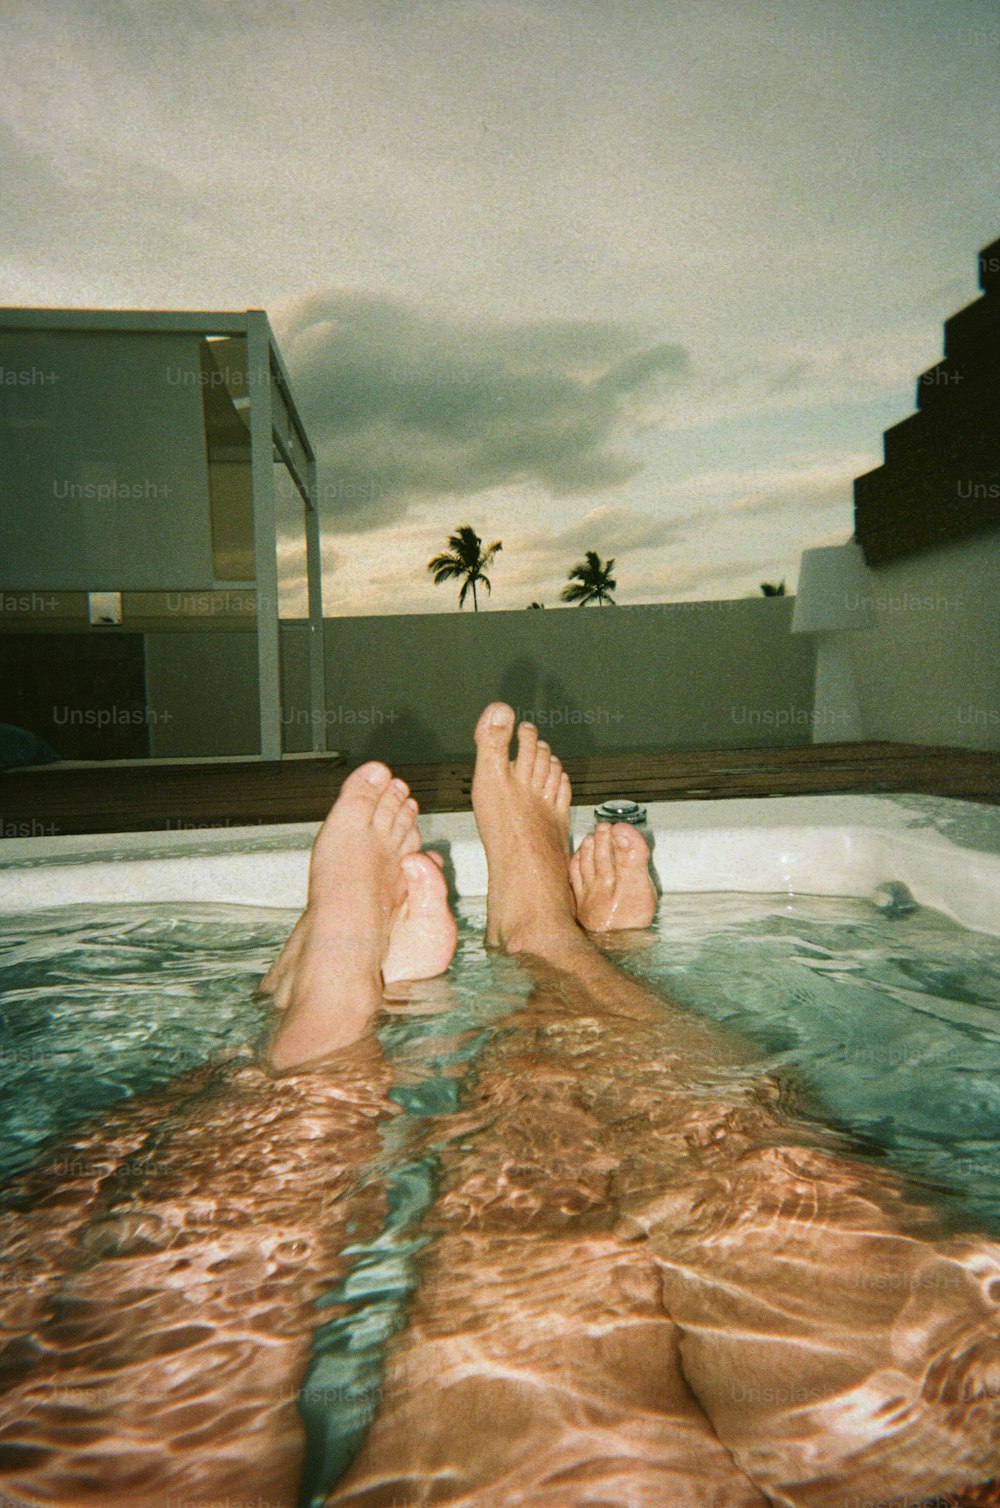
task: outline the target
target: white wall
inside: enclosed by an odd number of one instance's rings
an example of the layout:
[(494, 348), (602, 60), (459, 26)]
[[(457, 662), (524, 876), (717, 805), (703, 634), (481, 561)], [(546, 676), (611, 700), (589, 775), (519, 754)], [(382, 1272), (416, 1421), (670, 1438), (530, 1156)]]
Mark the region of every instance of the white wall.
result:
[[(327, 745), (355, 756), (415, 762), (468, 757), (473, 720), (487, 700), (502, 697), (549, 732), (560, 751), (571, 754), (771, 745), (810, 742), (815, 651), (811, 638), (789, 634), (792, 598), (639, 606), (326, 619)], [(283, 624), (285, 740), (289, 750), (308, 749), (309, 718), (304, 624)]]
[(876, 618), (875, 629), (842, 635), (852, 659), (866, 738), (979, 749), (1000, 748), (1000, 534), (999, 530), (976, 535), (867, 572)]
[(24, 380), (4, 390), (5, 415), (0, 438), (0, 585), (29, 589), (95, 590), (202, 588), (213, 584), (207, 460), (198, 335), (189, 333), (11, 329), (0, 332), (0, 367)]
[[(818, 734), (985, 749), (1000, 747), (1000, 537), (997, 530), (867, 572), (875, 619), (874, 629), (838, 635), (853, 668), (862, 726), (848, 731), (842, 708), (814, 705), (815, 636), (788, 632), (794, 598), (652, 607), (465, 613), (326, 620), (328, 746), (358, 758), (371, 755), (407, 762), (468, 757), (471, 722), (486, 700), (502, 696), (545, 726), (559, 748), (569, 754), (806, 743)], [(255, 636), (232, 629), (148, 634), (147, 663), (152, 751), (158, 756), (254, 752), (257, 746)], [(309, 749), (306, 627), (300, 621), (282, 624), (285, 743), (290, 752)]]
[(248, 632), (205, 629), (152, 632), (145, 633), (147, 706), (151, 757), (162, 758), (258, 753), (259, 747), (256, 634)]

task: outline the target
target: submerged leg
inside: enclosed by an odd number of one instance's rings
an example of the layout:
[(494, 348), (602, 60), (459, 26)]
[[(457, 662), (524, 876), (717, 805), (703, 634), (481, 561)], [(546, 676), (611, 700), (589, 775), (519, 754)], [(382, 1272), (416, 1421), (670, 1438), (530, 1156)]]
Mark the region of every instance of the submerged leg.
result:
[(440, 868), (420, 850), (416, 803), (385, 766), (372, 761), (349, 774), (335, 804), (317, 836), (311, 857), (307, 908), (262, 986), (286, 1009), (269, 1047), (270, 1062), (280, 1070), (316, 1059), (359, 1038), (381, 1006), (383, 982), (444, 972), (454, 952), (457, 934)]
[(126, 1508), (250, 1501), (295, 1508), (305, 1439), (298, 1404), (315, 1327), (348, 1307), (315, 1307), (352, 1261), (343, 1247), (377, 1236), (388, 1207), (383, 1183), (359, 1176), (379, 1157), (379, 1123), (397, 1110), (388, 1098), (389, 1074), (373, 1037), (335, 1054), (323, 1068), (276, 1077), (260, 1066), (234, 1063), (196, 1071), (148, 1098), (106, 1112), (100, 1125), (53, 1150), (49, 1163), (22, 1176), (10, 1190), (11, 1208), (0, 1215), (0, 1504), (44, 1504), (56, 1508)]
[[(628, 1179), (629, 1142), (597, 1106), (581, 1104), (580, 1053), (595, 1084), (621, 1068), (621, 1049), (609, 1055), (604, 1023), (581, 1011), (579, 994), (563, 972), (544, 965), (539, 949), (605, 962), (576, 923), (567, 863), (569, 784), (532, 726), (521, 725), (517, 760), (508, 758), (513, 715), (503, 708), (500, 722), (481, 721), (473, 801), (490, 860), (489, 937), (530, 957), (537, 989), (477, 1059), (474, 1098), (463, 1110), (461, 1144), (441, 1138), (439, 1197), (432, 1214), (435, 1239), (425, 1255), (406, 1330), (389, 1348), (384, 1402), (358, 1457), (329, 1502), (359, 1508), (407, 1501), (484, 1508), (519, 1503), (541, 1508), (630, 1503), (642, 1508), (708, 1503), (723, 1508), (765, 1508), (763, 1499), (722, 1446), (680, 1372), (676, 1329), (660, 1303), (658, 1274), (646, 1251), (617, 1237), (616, 1182)], [(634, 1047), (637, 1025), (658, 1019), (646, 1000), (616, 998), (611, 1036)]]
[(386, 1212), (381, 1180), (361, 1177), (380, 1151), (379, 1121), (399, 1109), (387, 1099), (388, 1073), (368, 1024), (382, 1002), (382, 979), (393, 972), (440, 972), (452, 957), (456, 934), (439, 865), (419, 851), (415, 804), (385, 766), (370, 763), (350, 775), (313, 848), (308, 910), (272, 976), (287, 1008), (271, 1046), (271, 1063), (284, 1070), (322, 1056), (323, 1068), (275, 1076), (258, 1066), (214, 1064), (108, 1116), (98, 1131), (86, 1129), (16, 1185), (0, 1224), (0, 1485), (32, 1502), (75, 1508), (146, 1508), (153, 1503), (240, 1501), (249, 1487), (277, 1508), (294, 1508), (303, 1443), (297, 1399), (315, 1326), (338, 1311), (314, 1306), (351, 1259), (339, 1255), (347, 1243), (374, 1237)]
[[(1000, 1251), (992, 1242), (950, 1240), (895, 1179), (848, 1158), (817, 1130), (785, 1120), (737, 1073), (727, 1040), (616, 970), (577, 925), (561, 884), (557, 816), (537, 794), (537, 777), (508, 760), (514, 713), (497, 704), (480, 719), (474, 805), (490, 867), (489, 935), (524, 960), (566, 1006), (601, 1024), (616, 1015), (663, 1023), (671, 1044), (659, 1099), (674, 1122), (673, 1152), (661, 1160), (658, 1197), (636, 1195), (622, 1236), (643, 1240), (661, 1273), (667, 1310), (680, 1329), (684, 1373), (726, 1447), (751, 1478), (778, 1501), (841, 1508), (845, 1496), (909, 1501), (970, 1487), (1000, 1473)], [(643, 1163), (642, 1131), (633, 1157)], [(621, 1076), (634, 1071), (623, 1052)]]

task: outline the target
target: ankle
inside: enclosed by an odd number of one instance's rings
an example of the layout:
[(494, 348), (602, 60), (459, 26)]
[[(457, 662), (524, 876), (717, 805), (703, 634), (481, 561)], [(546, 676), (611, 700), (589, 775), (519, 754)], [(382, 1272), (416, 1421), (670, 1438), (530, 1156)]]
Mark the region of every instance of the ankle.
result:
[(307, 978), (301, 980), (291, 1003), (279, 1022), (265, 1052), (271, 1067), (280, 1072), (317, 1061), (356, 1042), (365, 1035), (383, 1003), (383, 991), (380, 973), (377, 969), (365, 968), (347, 974), (337, 981), (337, 988), (332, 990)]
[(513, 954), (529, 954), (555, 963), (565, 958), (575, 958), (590, 950), (592, 946), (575, 920), (561, 913), (550, 916), (536, 913), (503, 930), (502, 941), (506, 951)]

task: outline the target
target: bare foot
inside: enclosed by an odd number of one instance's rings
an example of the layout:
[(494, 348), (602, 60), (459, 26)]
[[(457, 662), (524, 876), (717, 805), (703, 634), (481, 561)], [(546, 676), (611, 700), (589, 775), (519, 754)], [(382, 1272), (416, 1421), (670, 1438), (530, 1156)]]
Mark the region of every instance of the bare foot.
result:
[(576, 901), (576, 913), (579, 924), (588, 931), (597, 932), (649, 927), (658, 901), (649, 870), (649, 848), (641, 832), (628, 823), (599, 822), (594, 831), (585, 837), (571, 859), (569, 867), (570, 881)]
[(446, 971), (454, 955), (457, 942), (457, 925), (448, 903), (447, 886), (443, 872), (443, 859), (436, 852), (420, 852), (405, 856), (400, 862), (406, 882), (406, 896), (391, 928), (387, 953), (382, 966), (383, 983), (389, 984), (407, 980), (423, 980), (435, 977)]
[(417, 806), (404, 782), (393, 778), (386, 765), (371, 761), (349, 774), (316, 839), (311, 856), (307, 907), (274, 968), (262, 982), (288, 1009), (270, 1045), (269, 1056), (274, 1067), (285, 1069), (325, 1055), (358, 1039), (382, 1004), (383, 967), (389, 960), (394, 923), (406, 917), (406, 927), (390, 966), (402, 967), (408, 952), (419, 956), (424, 964), (447, 953), (444, 968), (454, 949), (453, 922), (432, 938), (434, 916), (441, 923), (440, 900), (445, 881), (434, 861), (419, 859), (420, 838), (416, 823)]
[[(432, 851), (407, 854), (400, 861), (406, 885), (405, 899), (393, 918), (386, 955), (381, 968), (383, 984), (433, 979), (446, 971), (454, 954), (457, 941), (457, 926), (449, 906), (442, 856)], [(276, 960), (258, 987), (258, 993), (272, 995), (272, 1004), (283, 1010), (289, 1006), (308, 926), (306, 911), (296, 923)]]
[(523, 722), (518, 727), (517, 759), (509, 759), (515, 720), (514, 710), (504, 703), (491, 703), (480, 716), (475, 731), (477, 753), (471, 801), (487, 857), (489, 874), (486, 939), (513, 952), (530, 952), (549, 957), (552, 946), (583, 937), (577, 925), (567, 862), (571, 786), (562, 766), (532, 724)]

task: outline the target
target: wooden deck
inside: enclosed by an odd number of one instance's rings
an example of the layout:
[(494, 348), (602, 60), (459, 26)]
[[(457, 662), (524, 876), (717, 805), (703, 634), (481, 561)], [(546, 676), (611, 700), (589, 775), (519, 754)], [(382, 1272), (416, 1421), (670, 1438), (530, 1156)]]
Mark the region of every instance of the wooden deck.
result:
[[(138, 830), (189, 829), (321, 820), (351, 767), (344, 759), (316, 757), (269, 763), (252, 761), (30, 769), (0, 773), (0, 837), (24, 837)], [(813, 794), (911, 792), (1000, 804), (1000, 753), (882, 743), (858, 743), (568, 758), (564, 763), (574, 786), (574, 804), (591, 805), (613, 796), (625, 796), (642, 802)], [(471, 761), (397, 766), (425, 812), (464, 811), (470, 808)]]

